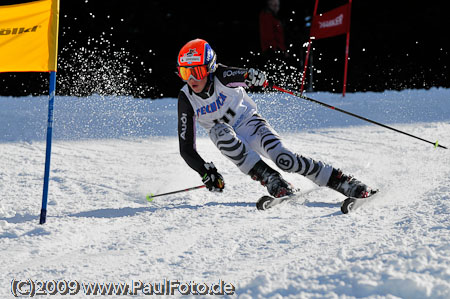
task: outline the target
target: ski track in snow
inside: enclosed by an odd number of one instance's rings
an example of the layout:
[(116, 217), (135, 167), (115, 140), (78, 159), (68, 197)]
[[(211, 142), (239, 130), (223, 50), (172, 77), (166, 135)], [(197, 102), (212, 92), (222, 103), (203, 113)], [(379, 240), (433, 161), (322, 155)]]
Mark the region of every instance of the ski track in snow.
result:
[[(308, 194), (298, 200), (287, 202), (268, 211), (256, 211), (255, 201), (266, 192), (264, 188), (243, 174), (229, 161), (224, 158), (207, 137), (198, 137), (197, 148), (206, 161), (213, 161), (226, 180), (226, 193), (214, 194), (203, 189), (156, 198), (151, 204), (145, 200), (145, 194), (167, 192), (201, 184), (200, 178), (184, 162), (178, 152), (178, 142), (175, 136), (141, 136), (68, 140), (63, 136), (53, 142), (47, 223), (41, 226), (37, 223), (41, 204), (45, 149), (45, 143), (36, 133), (25, 130), (24, 140), (15, 140), (11, 132), (3, 133), (3, 140), (0, 144), (0, 189), (2, 196), (0, 203), (0, 298), (12, 297), (10, 287), (11, 279), (62, 280), (75, 280), (87, 282), (160, 282), (164, 279), (215, 283), (221, 280), (234, 284), (239, 298), (363, 298), (450, 298), (450, 152), (372, 125), (352, 125), (344, 127), (318, 127), (280, 134), (287, 145), (300, 154), (330, 163), (381, 191), (377, 199), (348, 215), (342, 215), (339, 209), (343, 196), (327, 188), (318, 188), (300, 175), (284, 174), (287, 179)], [(426, 139), (439, 138), (442, 145), (450, 145), (450, 124), (448, 120), (426, 121), (412, 117), (407, 123), (392, 125), (397, 128)], [(272, 121), (273, 127), (282, 132), (283, 122)], [(433, 91), (417, 91), (418, 95), (433, 95)], [(415, 93), (408, 90), (408, 101), (414, 99)], [(169, 121), (175, 122), (174, 113), (167, 113)], [(367, 101), (373, 100), (373, 94), (367, 92)], [(448, 112), (449, 103), (439, 110)], [(167, 106), (176, 109), (172, 99)], [(80, 292), (76, 298), (89, 298)], [(9, 117), (10, 129), (15, 126)], [(397, 109), (394, 102), (389, 108)]]

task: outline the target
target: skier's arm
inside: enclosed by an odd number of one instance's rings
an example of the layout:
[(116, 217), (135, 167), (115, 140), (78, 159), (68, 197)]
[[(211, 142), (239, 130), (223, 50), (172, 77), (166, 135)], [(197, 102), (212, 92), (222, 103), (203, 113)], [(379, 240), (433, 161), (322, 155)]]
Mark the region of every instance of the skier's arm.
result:
[(222, 84), (228, 87), (234, 87), (241, 86), (245, 87), (247, 86), (245, 82), (248, 70), (244, 68), (230, 67), (219, 64), (217, 69), (215, 73), (214, 73), (216, 77)]
[(205, 162), (200, 156), (196, 150), (195, 141), (195, 118), (193, 109), (191, 105), (184, 92), (180, 92), (178, 98), (178, 127), (179, 147), (181, 156), (192, 169), (199, 173), (200, 176), (203, 176), (207, 171), (205, 167)]
[(241, 86), (245, 87), (262, 86), (266, 80), (266, 76), (263, 72), (256, 69), (251, 68), (249, 69), (243, 68), (229, 67), (219, 64), (217, 69), (215, 75), (219, 80), (223, 84), (228, 87), (234, 87)]

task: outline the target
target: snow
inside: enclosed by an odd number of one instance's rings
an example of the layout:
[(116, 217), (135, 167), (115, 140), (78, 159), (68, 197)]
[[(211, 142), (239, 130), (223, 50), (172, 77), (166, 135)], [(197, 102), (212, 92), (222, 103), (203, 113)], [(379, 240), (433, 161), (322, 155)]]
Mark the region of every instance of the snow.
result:
[[(55, 116), (47, 224), (39, 225), (44, 170), (47, 97), (0, 98), (0, 286), (0, 298), (11, 298), (11, 280), (25, 280), (132, 283), (136, 281), (160, 283), (166, 280), (212, 284), (222, 281), (234, 285), (236, 294), (230, 297), (252, 298), (450, 298), (450, 152), (420, 141), (285, 94), (252, 94), (264, 116), (281, 135), (289, 147), (301, 154), (330, 163), (381, 191), (377, 199), (351, 214), (341, 215), (339, 207), (343, 196), (329, 189), (319, 188), (301, 176), (286, 173), (286, 178), (305, 193), (301, 198), (266, 211), (256, 211), (255, 202), (266, 190), (243, 174), (218, 151), (200, 128), (197, 148), (205, 160), (214, 162), (226, 180), (226, 192), (216, 195), (203, 189), (156, 198), (150, 203), (144, 198), (147, 194), (173, 191), (201, 184), (200, 177), (187, 166), (179, 155), (176, 134), (176, 99), (149, 100), (126, 97), (56, 97)], [(429, 90), (414, 90), (356, 93), (345, 96), (320, 92), (308, 96), (429, 140), (450, 147), (450, 89), (434, 88)], [(81, 289), (74, 298), (88, 298)], [(111, 295), (107, 298), (120, 298), (125, 296)]]

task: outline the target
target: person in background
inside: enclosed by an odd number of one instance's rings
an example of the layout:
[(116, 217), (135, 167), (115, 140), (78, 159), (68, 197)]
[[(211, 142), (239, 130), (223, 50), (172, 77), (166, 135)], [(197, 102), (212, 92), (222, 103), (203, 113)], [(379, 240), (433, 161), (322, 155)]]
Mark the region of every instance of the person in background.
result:
[(263, 55), (266, 59), (270, 59), (277, 55), (278, 53), (282, 53), (283, 55), (287, 55), (286, 48), (283, 24), (278, 17), (278, 13), (280, 8), (280, 0), (267, 0), (265, 8), (260, 12), (259, 17), (259, 24), (260, 36), (261, 50)]

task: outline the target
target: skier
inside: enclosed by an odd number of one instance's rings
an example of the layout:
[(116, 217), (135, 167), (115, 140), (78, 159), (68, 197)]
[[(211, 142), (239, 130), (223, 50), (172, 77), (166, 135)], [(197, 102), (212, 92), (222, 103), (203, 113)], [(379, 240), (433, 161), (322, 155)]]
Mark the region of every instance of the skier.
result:
[(257, 113), (257, 106), (245, 91), (243, 87), (262, 87), (266, 81), (266, 74), (256, 69), (245, 69), (225, 66), (216, 62), (216, 54), (205, 40), (195, 39), (184, 45), (178, 54), (178, 75), (185, 83), (178, 96), (178, 129), (180, 153), (187, 164), (201, 176), (203, 182), (210, 191), (222, 192), (225, 186), (224, 179), (212, 162), (206, 163), (196, 150), (195, 129), (196, 121), (209, 132), (209, 137), (223, 155), (230, 160), (243, 172), (266, 187), (270, 195), (276, 198), (293, 194), (294, 188), (284, 180), (280, 173), (265, 163), (261, 158), (261, 155), (273, 161), (282, 171), (298, 173), (308, 178), (318, 185), (329, 187), (349, 197), (364, 198), (370, 196), (371, 189), (356, 179), (329, 165), (298, 154), (286, 148), (279, 136), (264, 118)]

